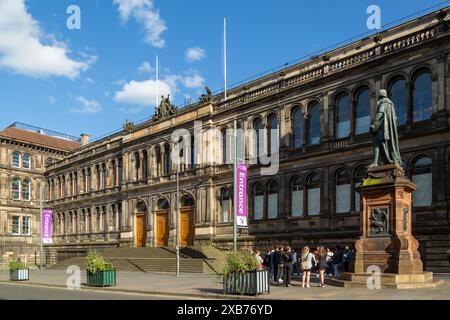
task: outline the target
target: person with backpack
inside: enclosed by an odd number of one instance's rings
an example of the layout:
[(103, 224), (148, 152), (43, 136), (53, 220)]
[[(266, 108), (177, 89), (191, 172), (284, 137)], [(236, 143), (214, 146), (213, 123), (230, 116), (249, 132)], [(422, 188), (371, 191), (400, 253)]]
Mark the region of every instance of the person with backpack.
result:
[(304, 288), (305, 286), (305, 281), (307, 286), (305, 287), (310, 288), (310, 279), (312, 266), (316, 264), (316, 261), (313, 253), (311, 253), (309, 247), (305, 246), (302, 251), (301, 258), (302, 279), (302, 288)]
[(278, 277), (275, 283), (282, 283), (284, 278), (284, 270), (286, 259), (286, 255), (285, 255), (283, 247), (280, 246), (278, 249), (278, 271), (277, 269)]
[(292, 251), (290, 247), (287, 247), (284, 253), (284, 259), (285, 263), (284, 272), (284, 283), (286, 287), (290, 287), (291, 285), (292, 276), (293, 272), (293, 267), (294, 259)]
[(275, 246), (274, 249), (271, 254), (273, 269), (273, 279), (274, 283), (277, 283), (278, 281), (278, 263), (279, 257), (278, 246)]

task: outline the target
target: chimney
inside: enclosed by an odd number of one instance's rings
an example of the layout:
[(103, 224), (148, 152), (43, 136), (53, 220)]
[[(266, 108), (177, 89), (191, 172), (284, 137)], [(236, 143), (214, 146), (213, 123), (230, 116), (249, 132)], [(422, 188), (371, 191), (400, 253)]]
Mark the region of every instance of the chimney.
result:
[(81, 145), (83, 146), (88, 144), (89, 143), (90, 135), (86, 134), (81, 134)]

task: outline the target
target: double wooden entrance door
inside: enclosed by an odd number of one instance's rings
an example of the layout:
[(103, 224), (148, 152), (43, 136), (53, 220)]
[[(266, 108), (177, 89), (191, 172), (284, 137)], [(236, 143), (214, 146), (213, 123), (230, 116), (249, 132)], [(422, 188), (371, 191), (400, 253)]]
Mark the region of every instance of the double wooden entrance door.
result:
[(161, 246), (167, 246), (168, 244), (169, 233), (168, 222), (168, 210), (161, 210), (156, 212), (156, 245), (160, 247)]
[(146, 214), (144, 213), (142, 214), (136, 214), (136, 246), (139, 247), (145, 247), (146, 245), (146, 238), (147, 234), (146, 225)]
[(183, 246), (192, 246), (193, 244), (194, 236), (195, 232), (194, 211), (194, 207), (184, 207), (180, 208), (180, 245)]

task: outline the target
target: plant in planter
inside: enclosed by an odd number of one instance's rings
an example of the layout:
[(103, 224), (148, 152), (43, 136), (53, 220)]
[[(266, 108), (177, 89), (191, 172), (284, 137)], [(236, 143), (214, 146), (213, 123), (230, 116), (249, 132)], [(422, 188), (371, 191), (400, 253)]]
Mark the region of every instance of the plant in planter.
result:
[(29, 280), (29, 269), (27, 268), (25, 264), (19, 261), (11, 261), (8, 266), (9, 267), (10, 275), (10, 280), (17, 281), (25, 281)]
[(263, 293), (270, 293), (269, 278), (269, 274), (268, 270), (258, 270), (258, 262), (254, 254), (247, 249), (242, 249), (236, 252), (232, 252), (227, 255), (225, 265), (223, 269), (224, 279), (223, 277), (224, 293), (227, 294), (240, 294), (257, 295)]
[(86, 258), (87, 266), (87, 286), (101, 286), (103, 287), (108, 286), (116, 286), (116, 271), (111, 263), (105, 261), (103, 257), (99, 255), (94, 251), (89, 251)]

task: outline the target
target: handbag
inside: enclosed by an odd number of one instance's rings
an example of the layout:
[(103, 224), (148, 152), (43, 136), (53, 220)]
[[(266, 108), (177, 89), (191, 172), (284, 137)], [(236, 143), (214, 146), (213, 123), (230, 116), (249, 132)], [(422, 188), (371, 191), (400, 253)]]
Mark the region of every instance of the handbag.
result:
[(302, 271), (309, 269), (308, 268), (307, 260), (309, 255), (309, 253), (308, 253), (305, 258), (303, 261), (302, 259), (301, 266)]

